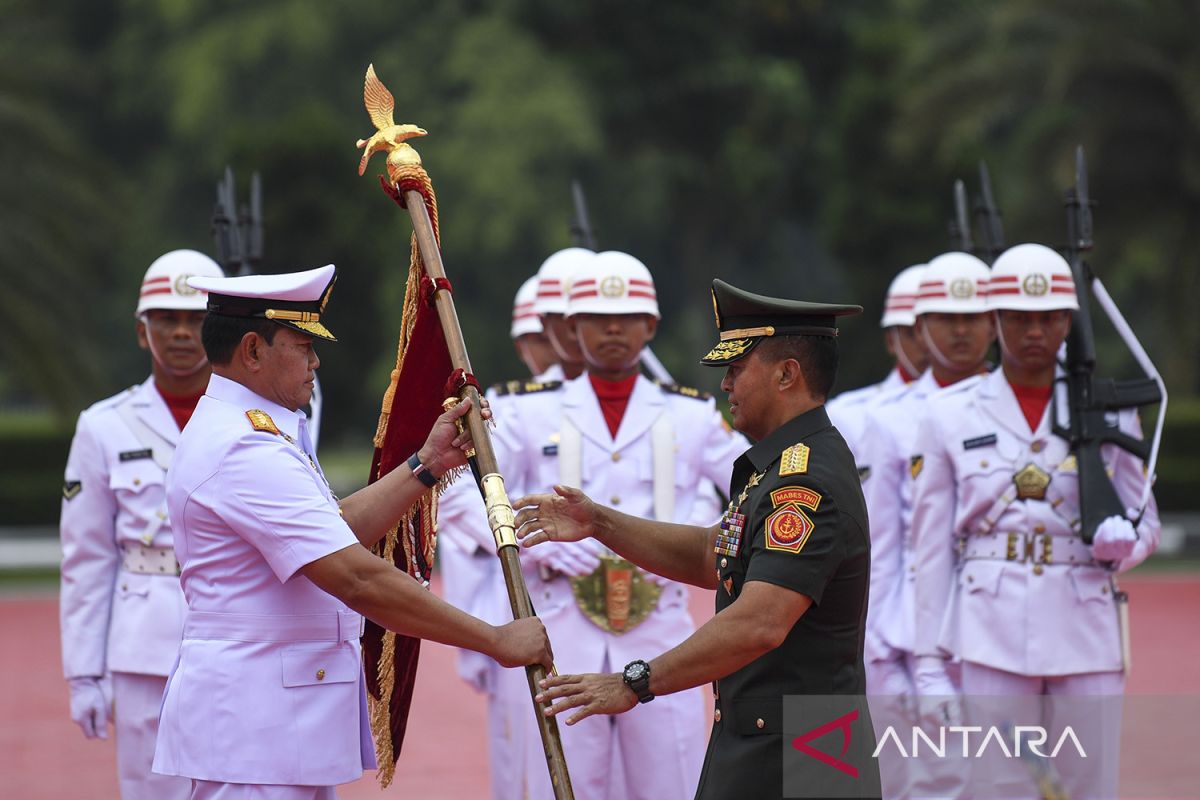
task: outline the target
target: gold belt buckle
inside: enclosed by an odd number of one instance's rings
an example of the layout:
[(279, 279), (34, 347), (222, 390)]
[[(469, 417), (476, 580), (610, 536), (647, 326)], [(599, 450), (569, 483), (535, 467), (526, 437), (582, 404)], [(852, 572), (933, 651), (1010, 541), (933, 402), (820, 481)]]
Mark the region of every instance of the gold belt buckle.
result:
[(644, 621), (656, 607), (662, 591), (661, 587), (649, 580), (629, 561), (617, 556), (603, 555), (597, 568), (591, 574), (569, 578), (577, 605), (587, 618), (603, 630), (616, 634), (628, 632)]

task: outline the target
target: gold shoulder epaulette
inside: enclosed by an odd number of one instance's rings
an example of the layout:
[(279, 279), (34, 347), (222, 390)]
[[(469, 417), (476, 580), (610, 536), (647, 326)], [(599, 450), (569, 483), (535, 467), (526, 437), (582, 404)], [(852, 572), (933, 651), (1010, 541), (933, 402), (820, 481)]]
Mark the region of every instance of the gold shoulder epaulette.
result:
[(656, 380), (655, 383), (665, 392), (706, 401), (712, 398), (711, 393), (692, 387), (671, 383), (664, 383)]
[(783, 477), (798, 474), (803, 474), (807, 472), (810, 452), (810, 448), (800, 442), (785, 449), (781, 454), (779, 475)]
[(518, 395), (533, 394), (543, 392), (556, 390), (563, 385), (562, 381), (555, 380), (553, 381), (540, 382), (528, 381), (524, 382), (516, 381), (510, 381), (506, 385), (509, 389), (508, 394)]
[(511, 380), (494, 384), (489, 387), (488, 392), (493, 393), (497, 396), (504, 396), (516, 393), (524, 383), (518, 380)]
[(264, 411), (257, 409), (252, 409), (245, 412), (253, 428), (258, 431), (265, 431), (277, 435), (281, 433), (270, 416)]

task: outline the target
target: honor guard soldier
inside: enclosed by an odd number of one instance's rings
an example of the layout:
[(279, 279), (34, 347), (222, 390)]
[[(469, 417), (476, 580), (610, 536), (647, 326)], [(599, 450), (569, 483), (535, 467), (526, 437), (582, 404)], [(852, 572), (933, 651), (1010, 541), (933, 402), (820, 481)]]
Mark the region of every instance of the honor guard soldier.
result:
[[(1102, 521), (1090, 546), (1081, 538), (1079, 486), (1076, 462), (1067, 441), (1051, 432), (1056, 412), (1067, 413), (1062, 382), (1056, 382), (1058, 355), (1078, 306), (1069, 264), (1051, 248), (1025, 243), (1003, 253), (993, 265), (987, 303), (996, 316), (1002, 367), (984, 378), (931, 396), (916, 439), (913, 533), (917, 565), (915, 646), (918, 691), (936, 698), (954, 693), (946, 674), (947, 658), (961, 656), (963, 695), (1049, 696), (1120, 695), (1124, 688), (1120, 598), (1113, 575), (1137, 565), (1155, 549), (1161, 532), (1156, 508), (1152, 501), (1136, 527), (1120, 515)], [(1140, 459), (1108, 443), (1100, 450), (1116, 491), (1127, 507), (1135, 507), (1145, 477)], [(1135, 412), (1119, 412), (1119, 427), (1128, 434), (1141, 432)], [(1071, 796), (1101, 796), (1077, 784), (1068, 787)], [(1115, 769), (1115, 749), (1109, 764), (1088, 766), (1083, 773)], [(1020, 724), (1040, 724), (1023, 717), (1009, 716)], [(1020, 701), (1010, 701), (1005, 712), (1014, 714)], [(1069, 783), (1081, 776), (1063, 775)]]
[[(581, 487), (635, 514), (669, 522), (711, 524), (719, 514), (711, 492), (702, 492), (703, 478), (725, 486), (733, 459), (748, 443), (728, 429), (710, 397), (690, 388), (657, 384), (639, 374), (640, 353), (655, 333), (660, 316), (652, 274), (639, 260), (625, 253), (610, 251), (591, 255), (572, 276), (565, 318), (586, 365), (586, 374), (565, 383), (535, 386), (502, 403), (494, 438), (499, 464), (518, 491), (547, 491), (558, 482)], [(623, 665), (641, 654), (671, 648), (693, 633), (685, 586), (639, 569), (594, 541), (551, 544), (522, 554), (532, 601), (557, 646), (559, 671), (597, 671)], [(674, 696), (616, 722), (597, 719), (561, 731), (577, 798), (607, 798), (689, 798), (700, 771), (704, 713), (702, 693), (698, 690)], [(552, 797), (540, 749), (529, 747), (525, 778), (529, 798)], [(525, 735), (538, 740), (531, 727)]]
[[(106, 738), (110, 717), (115, 726), (120, 790), (124, 800), (187, 798), (190, 781), (151, 774), (160, 703), (167, 676), (178, 651), (185, 608), (163, 487), (179, 436), (208, 382), (209, 364), (199, 339), (205, 311), (205, 295), (186, 284), (190, 276), (222, 277), (216, 262), (195, 250), (175, 250), (156, 259), (146, 271), (136, 309), (138, 344), (150, 353), (152, 374), (144, 383), (96, 404), (81, 414), (66, 467), (60, 527), (63, 550), (60, 603), (64, 672), (70, 686), (71, 716), (88, 738)], [(108, 694), (110, 672), (112, 699)]]
[(539, 281), (536, 275), (523, 282), (517, 293), (514, 302), (510, 334), (519, 357), (526, 366), (531, 376), (540, 376), (557, 363), (557, 357), (535, 307)]
[(584, 371), (584, 361), (577, 342), (566, 319), (567, 303), (575, 273), (583, 266), (591, 262), (597, 254), (585, 248), (571, 247), (554, 253), (543, 262), (537, 274), (538, 286), (534, 307), (557, 358), (557, 363), (538, 378), (545, 381), (552, 381), (577, 378)]
[(542, 623), (528, 618), (494, 628), (442, 602), (405, 573), (365, 549), (383, 537), (446, 470), (465, 464), (470, 435), (458, 433), (454, 423), (470, 406), (466, 400), (438, 417), (425, 444), (400, 468), (341, 501), (334, 496), (315, 457), (301, 407), (309, 400), (318, 361), (313, 340), (336, 341), (322, 320), (335, 277), (333, 266), (293, 274), (189, 280), (192, 287), (210, 293), (201, 339), (214, 369), (208, 387), (180, 440), (167, 484), (167, 499), (188, 609), (178, 658), (163, 697), (154, 771), (192, 779), (192, 798), (333, 798), (333, 785), (354, 780), (374, 764), (360, 649), (363, 614), (396, 633), (479, 650), (510, 666), (552, 661)]
[[(686, 640), (651, 660), (647, 650), (617, 673), (548, 677), (538, 700), (557, 701), (546, 713), (565, 714), (568, 730), (597, 714), (644, 713), (672, 695), (713, 681), (715, 688), (714, 722), (697, 798), (780, 797), (783, 793), (782, 705), (785, 694), (864, 694), (863, 645), (869, 577), (869, 538), (866, 511), (853, 457), (822, 407), (837, 371), (836, 317), (861, 312), (861, 307), (799, 302), (751, 294), (716, 279), (712, 290), (720, 340), (701, 363), (728, 368), (721, 388), (728, 393), (734, 426), (757, 443), (735, 460), (730, 484), (732, 501), (719, 525), (704, 528), (643, 519), (594, 502), (577, 489), (557, 485), (554, 493), (521, 498), (517, 523), (529, 552), (590, 538), (649, 570), (716, 591), (716, 615)], [(873, 768), (866, 767), (864, 779), (874, 781)]]
[(924, 343), (915, 331), (913, 310), (917, 297), (924, 265), (909, 266), (895, 276), (888, 288), (880, 325), (883, 330), (885, 347), (896, 364), (883, 381), (861, 388), (840, 393), (829, 401), (826, 408), (831, 420), (857, 457), (861, 448), (867, 413), (873, 403), (886, 393), (897, 390), (910, 384), (924, 373), (928, 362)]
[[(495, 625), (504, 622), (510, 613), (506, 585), (484, 505), (473, 481), (462, 480), (450, 485), (438, 498), (439, 556), (445, 599), (452, 605)], [(476, 690), (487, 694), (490, 783), (494, 800), (523, 799), (522, 777), (530, 702), (524, 670), (504, 670), (491, 659), (474, 651), (461, 649), (456, 653), (459, 676)], [(561, 379), (555, 354), (535, 307), (539, 279), (536, 274), (521, 285), (514, 302), (510, 335), (519, 356), (528, 367), (532, 383)], [(505, 402), (527, 386), (529, 381), (513, 381), (490, 387), (486, 395), (495, 416)]]
[[(944, 388), (987, 372), (987, 357), (995, 337), (992, 317), (986, 302), (990, 270), (983, 261), (967, 253), (953, 252), (934, 257), (923, 271), (913, 311), (916, 331), (928, 355), (929, 369), (909, 386), (882, 393), (866, 414), (862, 447), (858, 454), (860, 469), (867, 469), (862, 485), (871, 521), (872, 555), (871, 603), (868, 618), (866, 657), (867, 691), (882, 703), (894, 703), (888, 714), (876, 714), (878, 723), (912, 707), (916, 692), (914, 681), (915, 566), (911, 538), (913, 477), (921, 464), (913, 459), (917, 426), (926, 409), (928, 398)], [(952, 770), (926, 771), (911, 788), (902, 786), (909, 779), (903, 762), (885, 763), (882, 770), (884, 796), (948, 796), (951, 782), (958, 785)]]

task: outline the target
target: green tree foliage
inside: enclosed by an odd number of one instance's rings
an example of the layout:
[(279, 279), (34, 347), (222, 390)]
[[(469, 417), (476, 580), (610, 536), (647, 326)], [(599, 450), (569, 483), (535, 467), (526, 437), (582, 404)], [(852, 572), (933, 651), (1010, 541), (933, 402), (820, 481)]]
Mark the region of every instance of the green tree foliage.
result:
[(146, 358), (134, 348), (127, 316), (141, 273), (154, 257), (177, 246), (212, 251), (208, 225), (215, 181), (227, 163), (244, 179), (254, 169), (264, 175), (268, 272), (338, 263), (341, 273), (329, 320), (342, 342), (322, 350), (330, 436), (369, 437), (392, 358), (408, 245), (408, 221), (379, 192), (380, 157), (360, 179), (354, 142), (372, 131), (361, 101), (362, 74), (370, 61), (397, 98), (397, 122), (419, 122), (431, 135), (416, 142), (439, 192), (445, 256), (477, 372), (484, 383), (520, 374), (505, 332), (513, 293), (551, 251), (569, 245), (570, 178), (584, 181), (601, 247), (628, 250), (646, 261), (657, 278), (665, 318), (655, 348), (680, 379), (715, 388), (720, 373), (695, 365), (712, 336), (706, 285), (718, 275), (755, 290), (866, 305), (867, 315), (844, 326), (843, 388), (877, 380), (887, 366), (876, 327), (884, 289), (895, 271), (946, 250), (953, 178), (972, 178), (979, 157), (990, 162), (1010, 241), (1062, 242), (1061, 191), (1069, 184), (1074, 143), (1087, 145), (1098, 199), (1096, 265), (1178, 390), (1195, 391), (1200, 319), (1187, 309), (1200, 272), (1189, 220), (1197, 217), (1200, 60), (1190, 34), (1193, 6), (1183, 0), (1014, 0), (986, 5), (930, 0), (763, 0), (566, 3), (537, 0), (401, 2), (353, 5), (305, 0), (194, 3), (181, 0), (64, 0), (48, 10), (4, 0), (0, 53), (0, 120), (6, 181), (0, 252), (19, 292), (0, 296), (13, 331), (1, 344), (0, 397), (37, 395), (69, 415), (91, 398), (139, 378)]
[(49, 15), (35, 12), (22, 3), (0, 2), (0, 91), (0, 208), (0, 271), (4, 278), (0, 299), (0, 318), (5, 322), (0, 341), (0, 383), (6, 395), (24, 404), (38, 399), (65, 415), (79, 410), (102, 384), (92, 332), (98, 321), (110, 319), (101, 309), (109, 304), (103, 255), (105, 226), (113, 221), (105, 205), (120, 189), (112, 184), (108, 162), (89, 137), (85, 117), (72, 112), (89, 89), (94, 89), (75, 50), (64, 40), (64, 32)]

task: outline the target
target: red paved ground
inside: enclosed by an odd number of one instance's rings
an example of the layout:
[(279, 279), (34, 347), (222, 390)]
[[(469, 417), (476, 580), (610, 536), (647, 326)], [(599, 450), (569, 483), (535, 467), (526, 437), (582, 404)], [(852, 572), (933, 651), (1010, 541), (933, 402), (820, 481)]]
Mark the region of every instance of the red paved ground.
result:
[[(113, 743), (85, 740), (68, 718), (66, 689), (60, 673), (56, 593), (46, 590), (0, 597), (0, 640), (3, 644), (0, 675), (0, 798), (16, 800), (68, 800), (117, 798)], [(484, 700), (460, 683), (455, 672), (452, 651), (436, 644), (424, 646), (417, 692), (404, 753), (398, 765), (396, 783), (383, 797), (480, 798), (488, 796)], [(1200, 575), (1144, 574), (1123, 581), (1132, 598), (1135, 665), (1130, 684), (1130, 693), (1191, 695), (1193, 710), (1200, 692), (1200, 640), (1195, 616), (1200, 609)], [(1152, 769), (1178, 769), (1176, 749), (1146, 742), (1147, 757), (1138, 760), (1140, 773)], [(371, 775), (338, 790), (344, 800), (382, 796)], [(711, 614), (711, 594), (695, 591), (692, 606), (698, 622)], [(1200, 786), (1182, 790), (1173, 796), (1197, 796)], [(1186, 745), (1194, 763), (1194, 737)], [(1195, 731), (1195, 721), (1187, 719), (1179, 721)]]

